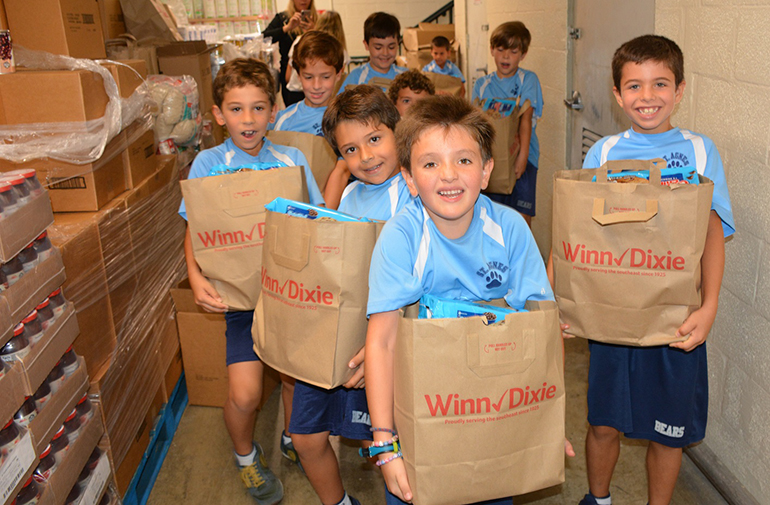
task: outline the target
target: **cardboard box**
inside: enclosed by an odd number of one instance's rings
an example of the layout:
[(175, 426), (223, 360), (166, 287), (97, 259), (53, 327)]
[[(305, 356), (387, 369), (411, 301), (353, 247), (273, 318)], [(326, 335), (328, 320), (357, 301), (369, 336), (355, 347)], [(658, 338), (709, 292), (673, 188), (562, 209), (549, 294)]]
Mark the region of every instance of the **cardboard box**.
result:
[(20, 440), (9, 454), (0, 470), (0, 503), (6, 504), (12, 501), (30, 477), (36, 466), (38, 461), (31, 435), (28, 431), (23, 431)]
[(52, 396), (31, 422), (29, 427), (37, 453), (41, 454), (56, 432), (88, 389), (88, 376), (83, 358), (79, 356), (78, 360), (80, 365), (76, 371), (62, 383), (61, 387)]
[(103, 39), (114, 39), (127, 32), (124, 20), (123, 12), (119, 0), (97, 0), (102, 23)]
[(417, 51), (421, 49), (426, 49), (430, 50), (430, 45), (433, 38), (437, 36), (444, 36), (452, 43), (455, 37), (455, 28), (454, 24), (420, 23), (417, 28), (405, 28), (403, 36), (403, 42), (404, 46), (407, 51)]
[(25, 247), (32, 242), (49, 226), (53, 223), (53, 216), (47, 190), (42, 192), (12, 214), (0, 221), (0, 262), (7, 262), (15, 256)]
[(36, 0), (32, 3), (28, 0), (5, 0), (6, 12), (14, 43), (31, 49), (80, 58), (98, 59), (107, 57), (102, 32), (102, 23), (98, 5), (94, 0)]
[(149, 445), (150, 439), (150, 434), (154, 421), (154, 416), (151, 417), (149, 410), (148, 410), (131, 442), (125, 456), (119, 464), (116, 464), (115, 473), (115, 478), (120, 496), (124, 496), (130, 484), (132, 479), (138, 468)]
[(146, 62), (144, 60), (130, 59), (125, 60), (101, 62), (101, 64), (110, 71), (117, 84), (121, 98), (129, 98), (133, 93), (144, 81), (148, 75)]
[(14, 414), (21, 406), (25, 400), (25, 382), (23, 366), (17, 362), (12, 365), (6, 367), (4, 376), (0, 380), (0, 419), (10, 420)]
[(64, 313), (46, 330), (42, 338), (21, 361), (24, 368), (26, 381), (25, 392), (27, 396), (32, 396), (75, 339), (79, 332), (78, 322), (73, 305), (69, 304)]
[(4, 74), (0, 84), (0, 123), (9, 125), (35, 123), (76, 122), (87, 121), (103, 117), (108, 99), (101, 75), (85, 70), (29, 70), (19, 69), (13, 74)]
[(28, 272), (18, 281), (8, 289), (0, 293), (0, 345), (4, 344), (11, 338), (13, 327), (17, 324), (53, 291), (64, 283), (65, 275), (62, 258), (58, 252), (53, 251), (50, 257)]
[(128, 188), (132, 189), (141, 184), (144, 180), (155, 172), (157, 168), (156, 146), (153, 129), (148, 129), (143, 132), (126, 129), (122, 134), (126, 136), (128, 147), (122, 154), (125, 177)]
[(195, 79), (198, 87), (200, 111), (204, 112), (209, 111), (214, 104), (213, 99), (213, 84), (211, 72), (210, 54), (217, 46), (208, 47), (205, 41), (189, 41), (185, 42), (174, 43), (157, 48), (159, 69), (162, 74), (173, 76), (190, 75)]
[(104, 453), (100, 458), (95, 467), (91, 472), (91, 476), (86, 487), (83, 491), (79, 505), (96, 505), (104, 493), (107, 487), (112, 481), (111, 467), (108, 454)]
[(56, 214), (54, 226), (49, 229), (49, 235), (53, 244), (60, 250), (63, 263), (69, 276), (63, 287), (65, 294), (75, 305), (81, 333), (74, 343), (75, 352), (84, 357), (89, 372), (93, 375), (109, 362), (117, 343), (107, 285), (107, 280), (100, 242), (98, 222), (93, 219), (93, 215), (82, 213)]
[(432, 57), (430, 51), (424, 49), (419, 51), (409, 51), (405, 52), (405, 63), (407, 68), (421, 70), (432, 61)]

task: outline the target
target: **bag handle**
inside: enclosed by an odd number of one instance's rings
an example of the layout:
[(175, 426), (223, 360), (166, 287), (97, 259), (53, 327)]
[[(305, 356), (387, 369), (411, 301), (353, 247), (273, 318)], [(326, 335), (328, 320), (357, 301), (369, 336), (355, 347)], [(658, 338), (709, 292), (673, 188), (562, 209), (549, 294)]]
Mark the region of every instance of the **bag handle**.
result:
[(643, 222), (648, 221), (658, 213), (658, 204), (657, 200), (646, 200), (646, 211), (633, 211), (613, 213), (605, 213), (605, 198), (595, 198), (592, 211), (592, 218), (598, 223), (603, 226), (620, 223)]
[(268, 250), (274, 262), (278, 265), (296, 271), (300, 271), (309, 263), (310, 238), (309, 234), (304, 231), (301, 235), (301, 245), (294, 251), (290, 252), (278, 251), (278, 239), (279, 227), (276, 225), (269, 225), (266, 238)]
[(597, 171), (597, 181), (602, 182), (608, 182), (608, 173), (618, 172), (632, 170), (649, 170), (650, 174), (650, 184), (659, 186), (661, 181), (661, 170), (667, 167), (667, 161), (661, 158), (655, 158), (647, 160), (607, 160)]
[[(481, 361), (482, 354), (488, 351), (480, 342), (480, 338), (478, 333), (469, 333), (466, 339), (467, 355), (467, 366), (478, 376), (483, 378), (522, 373), (528, 369), (534, 361), (534, 348), (533, 343), (536, 337), (536, 331), (532, 328), (524, 328), (522, 332), (521, 338), (518, 343), (524, 349), (516, 350), (516, 354), (511, 361), (489, 365), (482, 364)], [(491, 351), (494, 352), (509, 352), (507, 351)]]

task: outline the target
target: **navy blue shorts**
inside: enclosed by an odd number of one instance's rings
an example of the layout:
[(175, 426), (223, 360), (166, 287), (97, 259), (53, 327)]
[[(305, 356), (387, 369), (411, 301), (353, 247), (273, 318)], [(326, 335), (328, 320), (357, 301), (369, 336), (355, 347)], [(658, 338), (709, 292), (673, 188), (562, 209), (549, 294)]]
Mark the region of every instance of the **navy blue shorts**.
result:
[(523, 214), (530, 216), (535, 216), (536, 200), (536, 187), (538, 167), (528, 161), (525, 171), (521, 178), (516, 181), (512, 194), (507, 195), (492, 193), (485, 193), (492, 200), (512, 208)]
[[(482, 502), (478, 502), (474, 504), (468, 504), (471, 505), (511, 505), (512, 501), (512, 497), (506, 497), (508, 498), (496, 499)], [(386, 505), (408, 505), (408, 503), (401, 500), (389, 491), (386, 485)]]
[(669, 447), (680, 448), (702, 440), (705, 436), (708, 408), (708, 377), (706, 343), (702, 344), (689, 353), (666, 346), (644, 347), (629, 347), (589, 341), (590, 358), (588, 398), (588, 422), (593, 426), (610, 426), (622, 432), (629, 438), (647, 439)]
[(234, 311), (225, 313), (226, 331), (226, 363), (228, 366), (235, 363), (251, 361), (259, 361), (259, 358), (253, 349), (254, 344), (251, 331), (253, 319), (254, 311)]
[(365, 389), (348, 389), (341, 387), (330, 390), (323, 389), (298, 380), (295, 385), (289, 431), (294, 434), (311, 434), (324, 432), (354, 440), (372, 440), (371, 424), (366, 397)]

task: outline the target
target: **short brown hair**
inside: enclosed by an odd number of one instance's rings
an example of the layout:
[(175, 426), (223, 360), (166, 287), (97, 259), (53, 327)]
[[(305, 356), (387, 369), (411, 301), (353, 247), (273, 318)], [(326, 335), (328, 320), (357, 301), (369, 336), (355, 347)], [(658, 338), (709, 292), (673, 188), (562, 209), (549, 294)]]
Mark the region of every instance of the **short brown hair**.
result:
[(417, 102), (410, 108), (409, 112), (399, 123), (396, 129), (396, 144), (400, 165), (411, 172), (411, 152), (414, 145), (426, 131), (434, 127), (440, 127), (446, 130), (454, 126), (464, 129), (478, 144), (484, 164), (492, 158), (492, 147), (494, 142), (495, 132), (493, 125), (481, 110), (473, 106), (466, 100), (458, 97), (442, 95), (437, 95)]
[(382, 124), (394, 131), (400, 118), (399, 112), (388, 99), (380, 88), (368, 85), (357, 85), (346, 89), (340, 94), (336, 96), (323, 115), (322, 128), (324, 136), (339, 157), (340, 155), (336, 138), (336, 128), (342, 121), (357, 121), (363, 124)]
[(492, 49), (500, 47), (504, 49), (519, 49), (523, 53), (527, 53), (531, 40), (531, 35), (529, 31), (523, 23), (519, 21), (511, 21), (499, 25), (492, 33), (490, 37), (490, 45)]
[(664, 63), (673, 72), (675, 79), (675, 84), (677, 88), (684, 80), (684, 64), (682, 51), (675, 42), (665, 37), (657, 35), (644, 35), (633, 39), (620, 46), (614, 54), (612, 61), (612, 73), (614, 86), (619, 90), (621, 86), (622, 70), (625, 64), (630, 62), (640, 64), (649, 61)]
[(432, 47), (441, 48), (445, 48), (448, 52), (451, 46), (449, 39), (444, 36), (439, 35), (433, 38), (431, 42)]
[(342, 69), (344, 64), (344, 53), (341, 43), (333, 35), (319, 31), (309, 31), (303, 35), (294, 50), (292, 57), (292, 65), (294, 69), (298, 71), (305, 67), (311, 60), (319, 60), (332, 67), (339, 73)]
[(397, 102), (398, 94), (401, 89), (408, 88), (415, 92), (420, 92), (424, 91), (431, 95), (435, 95), (435, 86), (426, 76), (416, 69), (411, 69), (398, 75), (392, 82), (388, 89), (388, 96), (394, 104)]
[(394, 16), (390, 14), (382, 12), (376, 12), (368, 16), (364, 24), (364, 39), (368, 44), (371, 38), (379, 38), (384, 39), (390, 37), (394, 37), (399, 43), (401, 29), (399, 20)]
[(213, 88), (214, 101), (217, 106), (221, 107), (226, 92), (234, 88), (246, 86), (250, 84), (255, 86), (263, 91), (268, 96), (271, 106), (275, 105), (276, 101), (276, 96), (275, 81), (267, 65), (262, 61), (251, 58), (239, 58), (225, 63), (220, 69), (214, 81)]

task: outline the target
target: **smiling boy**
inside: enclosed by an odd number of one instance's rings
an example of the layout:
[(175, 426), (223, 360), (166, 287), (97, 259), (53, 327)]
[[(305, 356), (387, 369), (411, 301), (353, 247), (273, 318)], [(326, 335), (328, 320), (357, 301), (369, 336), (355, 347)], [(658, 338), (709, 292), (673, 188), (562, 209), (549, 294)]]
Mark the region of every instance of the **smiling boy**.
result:
[(356, 68), (347, 76), (340, 89), (340, 94), (350, 84), (365, 84), (375, 77), (391, 80), (408, 69), (395, 65), (395, 59), (398, 53), (400, 34), (400, 23), (395, 16), (382, 12), (375, 12), (366, 19), (364, 25), (364, 45), (370, 56), (369, 62)]
[[(496, 204), (480, 193), (487, 185), (494, 162), (492, 155), (494, 129), (484, 114), (464, 100), (456, 97), (436, 96), (417, 102), (396, 128), (396, 143), (403, 176), (414, 199), (385, 225), (375, 247), (370, 270), (368, 312), (370, 317), (365, 352), (365, 374), (368, 401), (375, 441), (384, 443), (395, 435), (394, 414), (394, 351), (400, 308), (415, 302), (423, 295), (430, 294), (451, 299), (481, 301), (504, 298), (511, 307), (521, 308), (527, 300), (554, 300), (544, 265), (533, 236), (521, 216), (509, 208)], [(412, 495), (403, 460), (391, 452), (378, 455), (388, 491), (386, 504), (394, 504), (411, 501)], [(495, 271), (496, 275), (492, 281), (477, 273), (481, 271)], [(485, 503), (511, 504), (511, 497)]]

